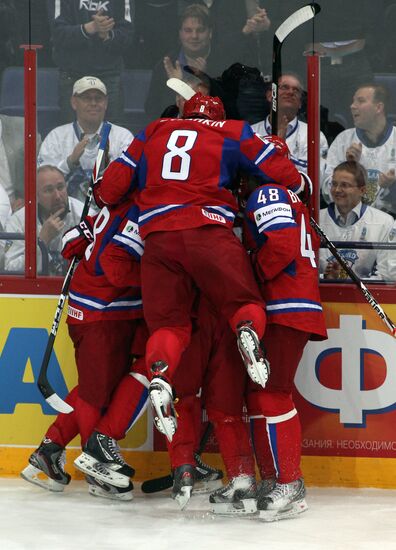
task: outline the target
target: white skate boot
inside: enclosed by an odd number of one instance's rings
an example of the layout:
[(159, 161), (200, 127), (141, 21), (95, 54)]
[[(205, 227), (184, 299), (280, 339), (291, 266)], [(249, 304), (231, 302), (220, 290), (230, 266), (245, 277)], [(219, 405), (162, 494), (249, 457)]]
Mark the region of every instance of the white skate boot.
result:
[(238, 326), (238, 332), (237, 341), (238, 347), (246, 368), (251, 379), (258, 384), (265, 388), (270, 372), (270, 366), (268, 361), (265, 357), (265, 354), (256, 333), (252, 327), (252, 323), (250, 321), (246, 321), (245, 323)]
[(266, 495), (258, 499), (257, 506), (259, 513), (259, 519), (270, 522), (293, 517), (307, 510), (308, 508), (305, 498), (306, 493), (303, 479), (301, 478), (290, 483), (284, 484), (276, 483), (274, 489)]

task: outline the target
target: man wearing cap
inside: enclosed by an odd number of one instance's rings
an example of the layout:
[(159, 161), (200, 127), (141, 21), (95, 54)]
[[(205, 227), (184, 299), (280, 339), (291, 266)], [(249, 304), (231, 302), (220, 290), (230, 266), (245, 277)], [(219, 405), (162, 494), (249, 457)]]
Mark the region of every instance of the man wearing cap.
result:
[[(107, 90), (105, 85), (99, 78), (92, 76), (85, 76), (74, 83), (71, 104), (77, 118), (74, 122), (56, 127), (45, 138), (39, 151), (38, 160), (38, 165), (49, 165), (56, 166), (64, 175), (67, 182), (69, 195), (81, 199), (85, 193), (96, 159), (100, 138), (100, 134), (103, 123), (108, 102)], [(123, 150), (127, 148), (133, 137), (132, 133), (125, 128), (112, 124), (109, 136), (108, 156), (110, 161), (118, 157)]]

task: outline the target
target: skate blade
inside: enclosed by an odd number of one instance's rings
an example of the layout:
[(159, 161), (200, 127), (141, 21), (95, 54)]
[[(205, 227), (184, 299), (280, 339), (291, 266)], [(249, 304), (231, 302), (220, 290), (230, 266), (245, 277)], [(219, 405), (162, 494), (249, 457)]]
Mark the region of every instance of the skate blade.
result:
[(58, 482), (50, 478), (41, 470), (30, 464), (19, 474), (23, 479), (29, 482), (46, 490), (53, 492), (63, 492), (65, 485)]
[(150, 399), (153, 407), (157, 416), (155, 416), (154, 421), (156, 428), (164, 435), (165, 435), (169, 442), (172, 442), (173, 436), (177, 428), (177, 422), (175, 417), (171, 416), (166, 416), (164, 413), (164, 406), (163, 401), (161, 397), (161, 391), (154, 390), (150, 392)]
[(93, 496), (118, 501), (133, 501), (133, 492), (129, 491), (124, 493), (112, 493), (105, 490), (97, 486), (89, 484), (89, 494)]
[(89, 475), (99, 480), (121, 488), (128, 487), (130, 480), (127, 476), (119, 473), (109, 468), (105, 464), (98, 461), (93, 457), (84, 452), (74, 460), (75, 467), (84, 473)]
[(194, 487), (194, 494), (203, 494), (210, 493), (222, 487), (223, 485), (221, 479), (217, 479), (219, 480), (197, 481), (195, 482)]
[(304, 498), (301, 500), (293, 503), (287, 508), (283, 510), (259, 510), (259, 520), (266, 522), (272, 522), (292, 518), (307, 510), (308, 506)]
[(249, 515), (256, 514), (257, 510), (257, 503), (256, 499), (244, 499), (236, 504), (231, 502), (227, 503), (210, 503), (212, 513), (218, 515)]
[(182, 487), (180, 491), (174, 498), (179, 505), (180, 509), (183, 510), (187, 505), (191, 497), (193, 487), (189, 486), (185, 486), (187, 487)]

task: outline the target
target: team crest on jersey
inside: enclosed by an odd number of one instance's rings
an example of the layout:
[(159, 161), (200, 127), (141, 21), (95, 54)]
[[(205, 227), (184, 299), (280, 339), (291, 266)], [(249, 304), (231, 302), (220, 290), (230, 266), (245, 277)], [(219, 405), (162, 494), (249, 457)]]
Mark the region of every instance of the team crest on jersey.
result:
[(84, 319), (84, 315), (82, 311), (69, 305), (68, 306), (68, 315), (71, 317), (81, 321)]
[(203, 209), (201, 209), (202, 212), (204, 216), (213, 221), (219, 222), (222, 223), (226, 223), (226, 221), (224, 217), (220, 215), (215, 213), (209, 212)]
[(392, 228), (392, 229), (389, 234), (388, 240), (391, 241), (393, 241), (395, 239), (396, 235), (396, 228)]

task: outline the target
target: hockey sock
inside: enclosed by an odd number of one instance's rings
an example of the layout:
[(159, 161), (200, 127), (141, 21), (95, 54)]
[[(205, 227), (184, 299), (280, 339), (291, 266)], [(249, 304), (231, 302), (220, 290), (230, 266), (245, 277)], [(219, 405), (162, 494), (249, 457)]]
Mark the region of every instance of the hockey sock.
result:
[(252, 321), (253, 327), (260, 341), (263, 336), (265, 331), (266, 321), (266, 316), (265, 312), (263, 308), (255, 304), (248, 304), (238, 309), (233, 316), (229, 320), (230, 325), (234, 333), (238, 332), (237, 331), (237, 327), (242, 323), (248, 321)]
[(267, 420), (263, 417), (250, 417), (250, 425), (251, 435), (255, 456), (261, 479), (268, 479), (276, 477), (276, 473), (272, 454), (267, 433)]
[(152, 364), (158, 361), (163, 361), (168, 365), (168, 369), (165, 374), (168, 379), (171, 380), (180, 361), (181, 355), (189, 343), (191, 335), (191, 325), (184, 327), (180, 327), (162, 328), (154, 331), (147, 341), (146, 350), (146, 363), (149, 374), (151, 377), (151, 368)]
[(243, 475), (255, 476), (255, 468), (252, 448), (249, 437), (248, 429), (246, 424), (241, 417), (226, 415), (222, 412), (207, 408), (209, 421), (213, 423), (216, 437), (227, 474), (229, 479)]
[[(281, 483), (289, 483), (297, 479), (302, 475), (300, 467), (301, 455), (301, 428), (298, 413), (295, 407), (290, 394), (282, 392), (274, 392), (264, 390), (250, 394), (248, 398), (249, 404), (249, 414), (251, 415), (252, 410), (259, 408), (261, 414), (265, 417), (267, 425), (267, 436), (271, 451), (278, 480)], [(264, 444), (258, 442), (258, 438), (262, 438), (264, 435), (260, 430), (259, 434), (255, 434), (254, 445), (257, 449)]]
[[(68, 414), (60, 413), (52, 425), (48, 429), (45, 437), (51, 440), (64, 448), (78, 434), (79, 430), (75, 411)], [(75, 409), (75, 403), (78, 396), (78, 386), (77, 386), (71, 390), (71, 391), (65, 399), (65, 401)]]
[(127, 432), (137, 421), (142, 415), (147, 407), (148, 391), (149, 382), (146, 377), (138, 373), (131, 372), (122, 379), (112, 396), (110, 404), (106, 412), (100, 420), (96, 427), (96, 430), (116, 440), (120, 440), (124, 438)]
[(85, 401), (78, 395), (75, 402), (75, 410), (77, 422), (78, 422), (79, 432), (81, 436), (81, 444), (83, 448), (86, 444), (87, 440), (98, 423), (102, 413), (101, 409), (93, 406)]
[(184, 464), (188, 464), (195, 465), (194, 453), (197, 448), (197, 428), (196, 424), (197, 420), (197, 405), (200, 410), (200, 398), (193, 396), (180, 397), (175, 406), (178, 417), (178, 427), (174, 435), (171, 443), (167, 442), (168, 449), (172, 470)]

